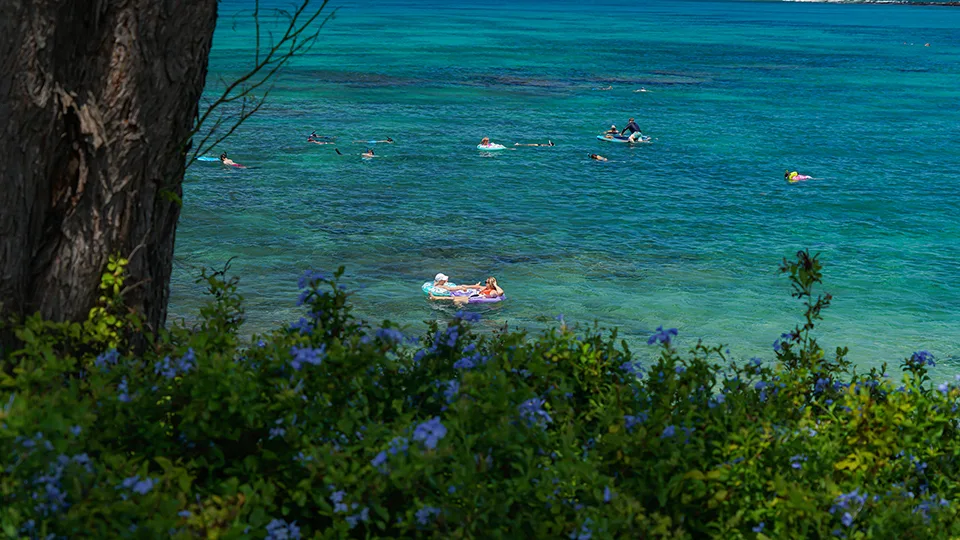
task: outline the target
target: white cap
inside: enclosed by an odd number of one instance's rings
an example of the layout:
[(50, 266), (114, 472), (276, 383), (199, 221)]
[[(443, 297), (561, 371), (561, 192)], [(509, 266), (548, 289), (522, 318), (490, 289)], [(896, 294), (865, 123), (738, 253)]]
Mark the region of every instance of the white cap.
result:
[(449, 280), (449, 277), (442, 273), (438, 273), (435, 277), (435, 281), (445, 281)]

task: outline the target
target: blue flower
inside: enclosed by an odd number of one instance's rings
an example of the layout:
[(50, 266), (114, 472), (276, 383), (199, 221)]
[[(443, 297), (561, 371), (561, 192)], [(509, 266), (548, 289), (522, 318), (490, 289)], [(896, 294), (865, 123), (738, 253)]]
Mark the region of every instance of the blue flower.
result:
[(192, 348), (189, 348), (186, 354), (178, 360), (172, 362), (169, 356), (163, 358), (163, 360), (157, 362), (154, 367), (155, 374), (162, 375), (168, 379), (174, 379), (177, 375), (186, 373), (195, 367), (195, 354)]
[(297, 330), (301, 334), (311, 334), (313, 327), (313, 322), (305, 318), (301, 317), (298, 322), (292, 323), (290, 326), (290, 330)]
[(289, 524), (279, 519), (273, 519), (266, 527), (267, 534), (264, 540), (296, 540), (300, 539), (300, 531), (295, 522)]
[(950, 387), (949, 383), (945, 382), (938, 386), (938, 391), (946, 395), (949, 391)]
[(719, 405), (725, 402), (725, 395), (721, 393), (714, 396), (709, 400), (708, 405), (709, 408), (714, 408)]
[(752, 531), (756, 533), (760, 533), (764, 530), (765, 524), (765, 522), (761, 522), (756, 525), (756, 526), (752, 528)]
[(778, 352), (782, 350), (782, 347), (779, 339), (777, 339), (773, 344), (773, 349)]
[(390, 343), (403, 343), (407, 338), (400, 330), (393, 328), (379, 328), (374, 335), (382, 341)]
[(664, 330), (662, 326), (659, 326), (656, 331), (648, 340), (648, 345), (652, 345), (658, 342), (667, 345), (671, 342), (671, 336), (677, 336), (679, 331), (675, 328)]
[(548, 412), (543, 407), (545, 401), (541, 398), (531, 398), (518, 406), (519, 412), (522, 419), (530, 426), (537, 425), (543, 428), (548, 424), (552, 422), (552, 418)]
[(751, 358), (751, 362), (755, 365), (753, 366), (759, 367), (761, 366), (763, 361), (762, 359), (758, 357), (753, 357), (755, 358)]
[(137, 494), (144, 495), (151, 491), (155, 484), (155, 480), (150, 478), (146, 478), (139, 481), (132, 487), (132, 491)]
[(452, 366), (456, 369), (471, 369), (486, 362), (488, 358), (483, 356), (479, 352), (471, 356), (464, 357), (456, 361)]
[(604, 489), (603, 498), (604, 502), (607, 503), (611, 502), (612, 499), (614, 495), (612, 491), (609, 487), (610, 486), (606, 486)]
[(275, 427), (270, 429), (269, 434), (269, 439), (275, 439), (273, 438), (283, 437), (285, 434), (285, 429), (280, 427)]
[(426, 526), (438, 516), (440, 515), (441, 511), (439, 508), (433, 507), (425, 507), (420, 509), (416, 513), (416, 518), (417, 522), (421, 525)]
[(854, 520), (854, 518), (849, 512), (845, 512), (842, 517), (841, 521), (844, 526), (849, 527), (853, 524)]
[(934, 357), (929, 351), (924, 350), (922, 351), (918, 351), (913, 354), (907, 363), (916, 366), (921, 366), (928, 365), (931, 367), (935, 367)]
[(567, 537), (573, 540), (590, 540), (592, 537), (592, 532), (589, 526), (590, 521), (588, 520), (582, 524), (580, 530), (575, 530)]
[(686, 369), (683, 365), (677, 364), (674, 369), (676, 374), (680, 374), (684, 373)]
[(443, 425), (439, 417), (435, 417), (416, 426), (413, 437), (414, 441), (422, 442), (426, 448), (432, 450), (436, 448), (438, 441), (442, 439), (446, 434), (447, 430)]
[(299, 371), (304, 363), (316, 366), (320, 365), (325, 356), (325, 349), (326, 345), (322, 345), (319, 348), (301, 347), (292, 346), (290, 352), (292, 356), (291, 365), (295, 370)]
[(639, 363), (639, 362), (631, 360), (624, 363), (620, 366), (621, 370), (633, 376), (638, 378), (643, 376), (643, 369)]
[(458, 395), (460, 388), (460, 383), (456, 380), (450, 380), (445, 383), (446, 387), (443, 393), (447, 403), (451, 403), (455, 400)]
[(395, 437), (391, 442), (389, 446), (389, 453), (392, 455), (396, 455), (402, 452), (406, 452), (409, 446), (409, 442), (407, 438), (403, 437)]
[(325, 276), (321, 273), (316, 271), (310, 270), (306, 270), (301, 276), (298, 281), (298, 288), (301, 289), (314, 286), (315, 282), (320, 281), (324, 281), (326, 280)]
[(481, 315), (477, 313), (459, 311), (455, 314), (455, 318), (461, 320), (465, 322), (475, 322), (481, 320)]
[(555, 320), (559, 321), (563, 326), (564, 323), (565, 325), (563, 313), (559, 314), (555, 317)]
[(78, 425), (70, 428), (70, 431), (72, 435), (76, 437), (80, 435), (82, 431), (82, 427)]
[(118, 400), (121, 402), (127, 403), (131, 401), (131, 396), (130, 398), (129, 393), (127, 378), (124, 376), (118, 386)]
[(802, 469), (802, 462), (806, 461), (808, 457), (801, 455), (795, 455), (790, 458), (791, 467), (795, 469)]
[(365, 507), (357, 514), (345, 517), (350, 529), (354, 528), (359, 522), (369, 522), (369, 508)]
[(191, 512), (187, 510), (183, 510), (183, 511), (178, 512), (178, 516), (184, 518), (188, 518), (192, 516)]
[(648, 418), (648, 413), (642, 412), (635, 415), (624, 415), (625, 426), (628, 432), (632, 431), (634, 427), (638, 424), (644, 423)]
[(836, 498), (830, 510), (830, 513), (835, 514), (841, 510), (853, 509), (856, 513), (865, 503), (868, 496), (866, 493), (862, 494), (859, 493), (859, 489), (855, 489), (849, 493), (842, 494)]
[(116, 365), (119, 360), (119, 354), (115, 348), (112, 348), (99, 355), (98, 355), (94, 363), (96, 367), (106, 371), (108, 367)]
[(660, 437), (662, 439), (672, 437), (675, 435), (675, 426), (673, 425), (669, 425), (664, 428), (664, 429)]

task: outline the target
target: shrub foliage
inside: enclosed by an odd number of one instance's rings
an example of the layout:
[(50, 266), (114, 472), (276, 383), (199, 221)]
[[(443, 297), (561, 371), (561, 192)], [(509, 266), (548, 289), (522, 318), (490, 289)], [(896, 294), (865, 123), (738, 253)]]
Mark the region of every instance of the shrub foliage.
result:
[(777, 338), (771, 360), (731, 361), (725, 348), (698, 343), (682, 352), (676, 330), (659, 328), (649, 341), (660, 355), (643, 366), (612, 330), (569, 328), (560, 316), (558, 327), (533, 338), (521, 332), (476, 332), (476, 313), (462, 312), (418, 341), (388, 321), (376, 327), (355, 319), (340, 274), (306, 273), (299, 282), (303, 319), (248, 342), (239, 336), (244, 313), (236, 282), (223, 271), (202, 274), (211, 296), (194, 327), (175, 326), (146, 338), (138, 318), (122, 306), (124, 260), (114, 258), (103, 279), (101, 304), (84, 323), (53, 323), (35, 318), (9, 323), (22, 345), (0, 359), (0, 525), (5, 536), (27, 538), (116, 537), (298, 538), (302, 537), (589, 538), (947, 537), (960, 533), (955, 503), (960, 445), (955, 416), (960, 389), (951, 382), (934, 387), (928, 376), (934, 357), (922, 350), (904, 361), (896, 382), (883, 369), (859, 374), (840, 349), (829, 355), (816, 343), (814, 328), (832, 298), (815, 292), (821, 281), (821, 263), (802, 251), (782, 266), (806, 312), (801, 324)]

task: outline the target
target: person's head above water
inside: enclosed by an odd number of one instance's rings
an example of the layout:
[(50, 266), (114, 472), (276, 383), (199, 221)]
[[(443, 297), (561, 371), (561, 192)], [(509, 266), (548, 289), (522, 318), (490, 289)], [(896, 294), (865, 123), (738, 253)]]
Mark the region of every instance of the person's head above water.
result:
[(483, 137), (481, 141), (481, 144), (489, 144), (490, 140), (488, 137)]
[(629, 117), (628, 122), (634, 122), (634, 118), (630, 118)]
[(442, 285), (448, 281), (449, 280), (448, 276), (442, 273), (438, 273), (435, 277), (434, 284), (437, 285)]
[(394, 142), (392, 138), (388, 137), (387, 136), (386, 140), (388, 143), (392, 143)]
[(227, 154), (228, 153), (224, 152), (220, 155), (220, 159), (223, 160), (227, 158)]

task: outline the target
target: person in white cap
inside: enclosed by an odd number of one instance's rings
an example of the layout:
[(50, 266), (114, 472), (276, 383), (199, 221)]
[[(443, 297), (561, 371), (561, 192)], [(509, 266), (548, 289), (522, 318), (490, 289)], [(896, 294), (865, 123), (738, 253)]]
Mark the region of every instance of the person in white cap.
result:
[(454, 284), (449, 282), (449, 277), (442, 273), (438, 273), (435, 277), (432, 288), (430, 286), (430, 294), (441, 296), (450, 296), (451, 291), (460, 290), (460, 288)]

